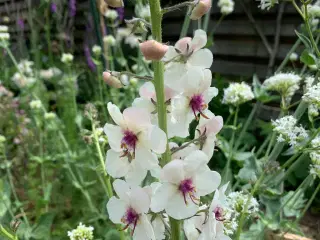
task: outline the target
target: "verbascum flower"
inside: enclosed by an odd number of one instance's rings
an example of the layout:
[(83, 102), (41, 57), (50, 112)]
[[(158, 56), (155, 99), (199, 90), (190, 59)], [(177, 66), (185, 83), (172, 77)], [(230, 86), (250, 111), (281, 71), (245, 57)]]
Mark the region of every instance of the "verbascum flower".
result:
[(278, 135), (277, 141), (280, 142), (287, 142), (292, 146), (294, 146), (308, 137), (307, 131), (301, 126), (296, 126), (297, 124), (297, 120), (293, 116), (289, 115), (276, 120), (271, 122), (274, 128), (273, 131), (274, 131), (279, 134)]
[(91, 226), (86, 226), (80, 222), (78, 227), (75, 229), (71, 231), (68, 231), (68, 236), (70, 239), (71, 240), (92, 240), (94, 239), (93, 232), (94, 228)]
[(253, 98), (254, 100), (254, 95), (252, 90), (250, 86), (244, 82), (240, 83), (231, 83), (228, 88), (224, 89), (224, 94), (223, 98), (222, 103), (232, 105), (237, 106), (244, 103), (252, 100)]
[(211, 67), (213, 60), (213, 56), (211, 51), (207, 49), (201, 49), (206, 45), (207, 41), (207, 36), (205, 31), (201, 30), (196, 30), (193, 39), (186, 37), (179, 40), (174, 46), (170, 46), (163, 59), (162, 59), (166, 64), (166, 69), (164, 73), (165, 80), (165, 84), (171, 88), (177, 91), (183, 91), (186, 84), (185, 80), (189, 74), (190, 69), (195, 67), (203, 70)]
[(195, 0), (198, 1), (196, 5), (194, 7), (191, 13), (190, 18), (190, 19), (194, 20), (198, 20), (199, 19), (204, 15), (210, 11), (211, 7), (211, 0), (199, 0), (201, 1)]
[(133, 240), (137, 240), (146, 239), (156, 240), (153, 228), (147, 216), (149, 210), (150, 204), (150, 197), (146, 188), (136, 187), (131, 187), (129, 184), (122, 180), (117, 179), (113, 183), (113, 187), (118, 197), (112, 196), (107, 204), (107, 208), (109, 215), (111, 221), (116, 224), (120, 224), (124, 226), (123, 230), (129, 228), (132, 230), (132, 234)]
[(204, 152), (197, 150), (188, 155), (184, 160), (176, 159), (170, 162), (163, 167), (160, 180), (162, 184), (156, 191), (151, 200), (151, 210), (156, 213), (165, 210), (168, 215), (175, 219), (184, 219), (195, 215), (198, 210), (200, 201), (200, 197), (211, 193), (217, 189), (220, 184), (221, 178), (219, 173), (210, 170), (206, 165), (209, 160)]

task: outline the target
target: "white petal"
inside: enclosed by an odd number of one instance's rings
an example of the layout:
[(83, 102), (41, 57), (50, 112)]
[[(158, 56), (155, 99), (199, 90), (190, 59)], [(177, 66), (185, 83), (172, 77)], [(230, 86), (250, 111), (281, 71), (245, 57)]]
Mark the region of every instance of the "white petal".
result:
[(153, 223), (151, 223), (154, 230), (156, 240), (161, 240), (165, 239), (165, 226), (161, 218), (160, 217), (156, 217), (152, 222)]
[(107, 209), (109, 216), (110, 219), (113, 223), (118, 224), (122, 223), (120, 219), (124, 216), (127, 209), (127, 205), (126, 202), (119, 199), (113, 196), (114, 197), (111, 197), (107, 204)]
[(169, 139), (176, 136), (178, 137), (185, 138), (189, 136), (189, 123), (188, 125), (187, 121), (181, 122), (173, 121), (171, 113), (167, 115), (167, 119), (168, 137)]
[[(130, 125), (131, 126), (134, 128), (141, 127), (148, 125), (152, 124), (151, 123), (150, 115), (147, 110), (135, 107), (128, 107), (130, 108), (126, 108), (123, 112), (123, 116), (128, 126), (131, 129)], [(140, 129), (136, 129), (137, 131), (142, 130)]]
[(127, 158), (125, 157), (120, 157), (122, 153), (123, 152), (116, 152), (111, 149), (107, 151), (107, 153), (105, 165), (106, 165), (106, 170), (109, 175), (110, 175), (114, 178), (119, 178), (124, 176), (128, 173), (130, 165), (130, 164)]
[(185, 179), (184, 166), (184, 162), (181, 160), (177, 160), (177, 159), (171, 161), (163, 167), (162, 176), (162, 180), (166, 182), (169, 182), (174, 184), (179, 185), (181, 181)]
[(113, 120), (117, 125), (122, 126), (124, 125), (124, 121), (122, 113), (121, 113), (119, 108), (114, 104), (113, 105), (110, 101), (107, 106), (108, 110), (109, 113)]
[(187, 177), (192, 176), (195, 174), (206, 165), (209, 161), (208, 157), (204, 152), (199, 150), (196, 150), (192, 152), (187, 156), (186, 156), (183, 162), (184, 162), (184, 170), (186, 173)]
[(189, 37), (185, 37), (181, 39), (176, 42), (175, 47), (176, 49), (181, 50), (179, 51), (183, 54), (186, 54), (188, 49), (190, 50), (188, 51), (192, 51), (192, 46), (191, 41), (193, 40)]
[[(193, 218), (185, 220), (184, 222), (183, 229), (184, 227), (184, 232), (187, 238), (187, 240), (198, 240), (200, 234), (199, 233), (194, 223), (193, 216)], [(201, 230), (200, 228), (199, 230)]]
[[(191, 153), (196, 150), (199, 150), (199, 147), (194, 144), (191, 144), (186, 147), (172, 154), (172, 159), (185, 159), (185, 157), (186, 157)], [(182, 146), (184, 145), (183, 143)]]
[(188, 116), (190, 109), (190, 105), (189, 107), (190, 101), (190, 99), (181, 95), (172, 99), (171, 103), (172, 111), (172, 118), (173, 122), (186, 124), (187, 122), (188, 124), (192, 121), (189, 122)]
[(167, 143), (167, 137), (164, 131), (162, 130), (157, 126), (153, 126), (148, 129), (148, 141), (150, 149), (156, 153), (161, 154), (165, 152)]
[(155, 96), (155, 88), (152, 82), (148, 82), (144, 83), (140, 88), (139, 91), (139, 95), (143, 98), (149, 98), (147, 99), (154, 98)]
[(164, 77), (165, 85), (181, 93), (184, 82), (185, 75), (187, 71), (186, 69), (186, 65), (181, 63), (172, 63), (168, 69), (164, 72)]
[(195, 182), (197, 193), (198, 195), (203, 196), (204, 196), (211, 193), (217, 189), (220, 184), (221, 180), (221, 177), (219, 173), (214, 171), (203, 171), (205, 172), (200, 172), (200, 173), (196, 175)]
[(200, 91), (202, 83), (204, 80), (204, 74), (203, 69), (202, 69), (198, 67), (189, 67), (186, 75), (186, 79), (184, 87), (184, 95), (187, 96), (192, 97), (194, 94), (201, 93)]
[(165, 209), (167, 205), (168, 202), (177, 191), (177, 186), (173, 185), (169, 183), (163, 183), (162, 185), (157, 188), (151, 200), (151, 205), (150, 207), (152, 211), (156, 213), (161, 211)]
[(178, 54), (173, 46), (169, 46), (169, 47), (166, 53), (162, 59), (162, 61), (165, 61), (166, 62), (171, 60), (178, 56)]
[(173, 218), (179, 220), (187, 218), (192, 216), (195, 215), (198, 210), (198, 206), (187, 196), (187, 203), (189, 204), (186, 204), (182, 195), (180, 192), (176, 192), (169, 200), (165, 209), (167, 214)]
[(135, 100), (134, 98), (134, 102), (133, 100), (132, 106), (139, 108), (141, 108), (145, 109), (150, 113), (151, 113), (156, 110), (155, 106), (151, 101), (151, 100), (143, 98), (136, 98)]
[(212, 98), (217, 96), (218, 94), (218, 89), (214, 87), (211, 87), (203, 93), (204, 97), (206, 103), (209, 103), (212, 99)]
[(143, 146), (137, 146), (136, 151), (136, 153), (134, 161), (136, 161), (140, 166), (142, 168), (149, 170), (158, 166), (158, 160), (156, 155), (154, 154), (148, 149)]
[(150, 198), (148, 194), (145, 190), (140, 187), (136, 186), (137, 187), (132, 187), (132, 189), (129, 196), (130, 200), (131, 207), (139, 214), (143, 213), (147, 213), (149, 209), (150, 205)]
[(213, 60), (213, 56), (211, 51), (208, 49), (200, 49), (200, 50), (192, 54), (188, 60), (188, 64), (193, 65), (191, 66), (196, 66), (204, 68), (210, 68), (212, 64)]
[(108, 138), (108, 142), (111, 148), (116, 151), (120, 152), (121, 150), (121, 142), (123, 137), (123, 133), (121, 128), (118, 126), (117, 126), (110, 124), (106, 123), (104, 127), (104, 131)]
[(137, 186), (141, 184), (141, 183), (145, 178), (147, 174), (147, 169), (144, 168), (140, 166), (140, 165), (135, 159), (131, 161), (130, 167), (125, 177), (126, 180), (130, 186)]
[(194, 36), (191, 43), (192, 45), (192, 49), (195, 51), (197, 51), (202, 48), (207, 44), (207, 36), (206, 32), (200, 29), (199, 29), (195, 31)]
[(217, 137), (213, 134), (211, 134), (207, 136), (207, 139), (206, 139), (204, 144), (202, 150), (208, 157), (208, 159), (211, 159), (213, 155), (215, 146), (216, 138)]
[(203, 92), (208, 89), (211, 85), (212, 81), (212, 72), (208, 69), (204, 69), (203, 72), (203, 77), (204, 77), (201, 83), (201, 92)]
[(130, 186), (125, 181), (120, 179), (116, 179), (113, 183), (113, 188), (120, 199), (126, 198), (124, 199), (126, 199), (128, 195), (127, 194), (130, 190)]
[(139, 220), (133, 235), (133, 239), (136, 240), (154, 240), (156, 239), (154, 233), (152, 226), (150, 222), (145, 214), (141, 214), (143, 215), (140, 215)]
[(211, 239), (220, 240), (214, 237), (216, 237), (216, 232), (215, 230), (217, 221), (216, 220), (213, 214), (210, 214), (208, 219), (206, 223), (203, 226), (202, 232), (199, 238), (199, 240), (204, 240)]

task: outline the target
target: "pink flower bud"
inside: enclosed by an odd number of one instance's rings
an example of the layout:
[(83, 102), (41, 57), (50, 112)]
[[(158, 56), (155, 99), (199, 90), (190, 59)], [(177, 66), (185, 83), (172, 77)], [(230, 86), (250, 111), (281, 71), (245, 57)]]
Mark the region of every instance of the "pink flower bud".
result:
[(117, 88), (121, 88), (123, 86), (120, 80), (116, 77), (110, 74), (112, 73), (108, 72), (103, 72), (103, 79), (106, 84), (112, 87)]
[(158, 42), (154, 40), (149, 40), (142, 43), (140, 43), (140, 49), (146, 60), (159, 60), (163, 58), (168, 49), (168, 46)]
[(196, 5), (192, 11), (191, 16), (190, 14), (190, 19), (194, 20), (198, 20), (199, 19), (209, 11), (211, 7), (211, 0), (200, 0), (197, 5)]
[(115, 8), (122, 7), (124, 6), (123, 0), (105, 0), (109, 7), (110, 6)]

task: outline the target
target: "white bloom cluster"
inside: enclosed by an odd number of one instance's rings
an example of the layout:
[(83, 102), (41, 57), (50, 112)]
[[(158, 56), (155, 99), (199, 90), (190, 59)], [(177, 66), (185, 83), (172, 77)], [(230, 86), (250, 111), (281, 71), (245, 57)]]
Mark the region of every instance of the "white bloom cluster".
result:
[(118, 18), (118, 14), (116, 10), (108, 9), (107, 9), (104, 15), (106, 18), (112, 21), (116, 20)]
[(92, 48), (93, 55), (94, 53), (97, 57), (98, 56), (101, 54), (102, 50), (102, 48), (100, 46), (96, 45), (95, 44)]
[(6, 44), (10, 38), (10, 35), (8, 31), (8, 26), (4, 25), (0, 25), (0, 43), (4, 43)]
[(103, 37), (103, 42), (109, 46), (114, 46), (116, 45), (116, 41), (114, 37), (111, 35), (107, 35)]
[(74, 57), (72, 54), (68, 53), (63, 53), (61, 58), (61, 62), (68, 64), (69, 64), (73, 61)]
[(259, 7), (263, 10), (267, 9), (268, 10), (276, 4), (278, 4), (278, 0), (255, 0), (257, 1), (261, 2), (260, 3)]
[(279, 92), (281, 96), (285, 97), (288, 102), (294, 94), (299, 88), (299, 84), (301, 80), (301, 77), (293, 73), (279, 73), (269, 78), (264, 81), (263, 86), (264, 87), (268, 90)]
[(132, 29), (128, 28), (118, 28), (116, 36), (116, 40), (119, 41), (125, 40), (124, 41), (125, 43), (129, 45), (130, 45), (130, 47), (134, 48), (139, 46), (139, 40), (142, 38), (138, 36), (133, 34), (132, 31)]
[(302, 99), (307, 102), (316, 106), (319, 108), (320, 108), (320, 83), (318, 83), (315, 85), (310, 87), (303, 96)]
[(224, 89), (224, 94), (223, 98), (222, 103), (237, 106), (253, 99), (254, 99), (254, 95), (251, 88), (247, 83), (243, 82), (241, 83), (231, 83), (228, 88)]
[(93, 232), (94, 228), (91, 226), (86, 227), (85, 225), (80, 222), (77, 228), (71, 231), (68, 231), (68, 236), (70, 239), (71, 240), (92, 240), (94, 239)]
[(232, 13), (234, 10), (234, 1), (232, 0), (219, 0), (217, 5), (220, 9), (221, 14), (227, 15)]
[(311, 161), (310, 172), (312, 175), (317, 176), (320, 178), (320, 136), (317, 136), (316, 138), (312, 140), (311, 144), (312, 148), (314, 148), (317, 150), (313, 150), (310, 154)]
[(55, 67), (52, 67), (48, 69), (44, 69), (40, 70), (39, 75), (42, 79), (48, 80), (54, 77), (61, 75), (62, 73), (60, 69)]
[[(308, 10), (309, 19), (310, 18), (319, 18), (320, 16), (320, 1), (316, 1), (314, 4), (310, 4), (307, 6)], [(304, 11), (304, 7), (302, 10)]]
[[(131, 229), (134, 240), (147, 239), (163, 239), (165, 227), (161, 218), (167, 215), (178, 220), (190, 218), (196, 215), (199, 208), (201, 198), (215, 191), (217, 201), (220, 190), (216, 191), (219, 186), (222, 178), (218, 172), (210, 170), (208, 163), (213, 154), (216, 136), (223, 126), (223, 120), (221, 116), (216, 116), (208, 110), (208, 104), (218, 93), (217, 89), (211, 86), (212, 74), (209, 69), (213, 61), (212, 53), (207, 49), (203, 49), (207, 42), (207, 34), (202, 30), (196, 30), (193, 39), (187, 37), (181, 39), (173, 46), (169, 46), (162, 60), (166, 62), (164, 74), (164, 96), (163, 103), (167, 111), (163, 110), (163, 114), (167, 114), (167, 134), (159, 127), (157, 107), (155, 103), (159, 101), (153, 82), (146, 82), (139, 89), (139, 97), (135, 99), (132, 106), (121, 111), (115, 104), (108, 103), (108, 111), (115, 124), (106, 123), (104, 129), (110, 148), (107, 152), (105, 166), (109, 175), (116, 179), (112, 184), (117, 196), (111, 197), (107, 204), (110, 221)], [(198, 121), (195, 137), (203, 140), (186, 151), (180, 151), (178, 145), (175, 153), (170, 156), (171, 160), (162, 167), (159, 163), (159, 156), (166, 152), (168, 140), (173, 137), (188, 137), (190, 124), (194, 119)], [(206, 232), (210, 235), (210, 239), (218, 239), (224, 236), (223, 224), (215, 219), (221, 219), (220, 209), (214, 202), (210, 207), (217, 212), (210, 217), (210, 226)], [(148, 186), (139, 187), (149, 172), (157, 180)], [(155, 219), (149, 217), (150, 213), (156, 215)]]
[(279, 134), (277, 140), (279, 142), (287, 142), (292, 146), (298, 145), (296, 144), (301, 141), (308, 137), (307, 131), (301, 126), (296, 126), (297, 124), (297, 120), (293, 116), (289, 115), (276, 120), (271, 122), (274, 128), (273, 131), (274, 131)]
[(136, 15), (140, 18), (142, 18), (146, 20), (149, 20), (151, 16), (150, 10), (150, 6), (148, 5), (137, 4), (135, 7), (135, 11)]
[(42, 104), (40, 100), (32, 100), (29, 104), (30, 108), (33, 109), (40, 109), (42, 106)]
[(47, 120), (51, 120), (56, 118), (58, 116), (53, 112), (47, 112), (46, 114), (45, 112), (44, 118)]
[(15, 73), (12, 77), (12, 81), (19, 87), (21, 88), (31, 86), (36, 80), (34, 76), (34, 72), (32, 68), (32, 67), (34, 63), (31, 61), (25, 60), (21, 60), (18, 65), (19, 71)]

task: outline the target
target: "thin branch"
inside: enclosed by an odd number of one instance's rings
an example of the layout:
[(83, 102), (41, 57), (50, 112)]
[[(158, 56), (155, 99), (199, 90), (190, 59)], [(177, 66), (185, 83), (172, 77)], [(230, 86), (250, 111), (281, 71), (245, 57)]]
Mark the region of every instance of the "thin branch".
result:
[(259, 35), (266, 49), (270, 56), (272, 53), (272, 49), (269, 43), (260, 27), (256, 22), (251, 13), (251, 11), (247, 8), (243, 2), (243, 0), (238, 0), (247, 16), (252, 24), (254, 28)]

